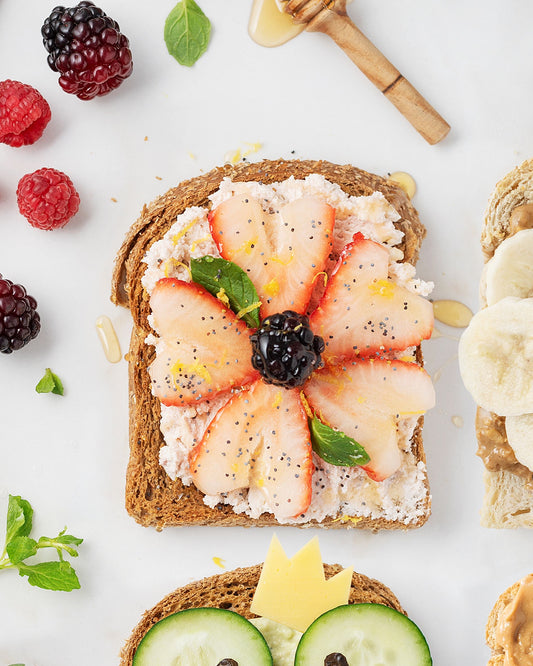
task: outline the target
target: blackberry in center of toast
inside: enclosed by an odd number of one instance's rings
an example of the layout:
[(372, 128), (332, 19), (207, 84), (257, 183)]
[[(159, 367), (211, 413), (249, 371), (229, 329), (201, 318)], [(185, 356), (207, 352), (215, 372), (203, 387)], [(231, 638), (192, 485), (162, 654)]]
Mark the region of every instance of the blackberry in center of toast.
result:
[(252, 366), (260, 372), (264, 380), (268, 383), (287, 388), (292, 388), (303, 385), (312, 372), (323, 365), (321, 354), (324, 350), (325, 346), (323, 339), (313, 333), (309, 325), (308, 317), (290, 310), (286, 310), (281, 313), (270, 315), (261, 322), (261, 326), (250, 337), (252, 348)]

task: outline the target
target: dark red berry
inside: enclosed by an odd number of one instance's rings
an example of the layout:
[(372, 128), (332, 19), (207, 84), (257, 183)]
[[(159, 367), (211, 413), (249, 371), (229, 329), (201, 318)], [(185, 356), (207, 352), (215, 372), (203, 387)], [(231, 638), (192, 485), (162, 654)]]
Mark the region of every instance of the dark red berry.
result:
[(133, 63), (128, 39), (120, 31), (119, 25), (91, 2), (84, 0), (74, 7), (68, 8), (61, 6), (56, 7), (45, 21), (41, 29), (44, 45), (48, 52), (48, 63), (53, 71), (60, 72), (59, 85), (68, 93), (75, 94), (79, 99), (87, 100), (97, 96), (104, 95), (116, 88), (132, 73)]
[(51, 117), (51, 113), (49, 105), (39, 92), (29, 85), (13, 80), (0, 81), (0, 142), (15, 147), (32, 144), (40, 138)]
[(80, 202), (79, 196), (70, 178), (62, 172), (51, 168), (42, 168), (30, 174), (25, 175), (19, 182), (17, 190), (17, 200), (20, 213), (25, 216), (32, 226), (46, 230), (50, 230), (64, 226), (78, 210)]
[(40, 320), (39, 315), (36, 311), (37, 304), (34, 298), (27, 294), (25, 288), (6, 279), (0, 273), (0, 353), (10, 353), (20, 349), (37, 336), (40, 330)]
[(323, 339), (315, 335), (309, 326), (309, 320), (307, 316), (289, 310), (269, 316), (263, 320), (260, 327), (250, 337), (252, 348), (252, 366), (259, 371), (266, 382), (288, 388), (292, 388), (302, 385), (314, 371), (323, 365), (321, 355), (325, 347)]

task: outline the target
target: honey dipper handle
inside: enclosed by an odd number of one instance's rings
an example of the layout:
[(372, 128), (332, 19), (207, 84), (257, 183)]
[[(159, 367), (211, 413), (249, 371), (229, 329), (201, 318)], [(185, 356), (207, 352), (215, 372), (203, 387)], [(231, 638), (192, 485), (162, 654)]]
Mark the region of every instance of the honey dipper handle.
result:
[(427, 101), (354, 24), (347, 14), (325, 9), (317, 14), (307, 25), (307, 31), (318, 31), (326, 33), (338, 44), (365, 75), (397, 108), (428, 143), (435, 144), (444, 138), (450, 130), (450, 126)]

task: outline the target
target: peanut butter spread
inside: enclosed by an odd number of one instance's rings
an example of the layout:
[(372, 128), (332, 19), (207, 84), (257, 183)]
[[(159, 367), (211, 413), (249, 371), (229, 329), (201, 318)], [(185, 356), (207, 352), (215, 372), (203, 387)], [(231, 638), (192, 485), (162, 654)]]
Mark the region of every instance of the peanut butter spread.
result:
[(509, 604), (502, 611), (495, 629), (495, 640), (504, 652), (504, 659), (503, 666), (533, 666), (533, 575), (529, 574), (521, 581), (517, 593)]
[(490, 471), (506, 470), (527, 480), (533, 485), (533, 473), (525, 466), (518, 462), (512, 449), (508, 442), (505, 429), (505, 418), (478, 407), (476, 415), (476, 428), (478, 443), (477, 455), (481, 458), (486, 468)]
[(526, 204), (523, 204), (515, 207), (511, 213), (509, 221), (509, 227), (510, 235), (513, 235), (519, 231), (526, 229), (533, 228), (533, 203)]

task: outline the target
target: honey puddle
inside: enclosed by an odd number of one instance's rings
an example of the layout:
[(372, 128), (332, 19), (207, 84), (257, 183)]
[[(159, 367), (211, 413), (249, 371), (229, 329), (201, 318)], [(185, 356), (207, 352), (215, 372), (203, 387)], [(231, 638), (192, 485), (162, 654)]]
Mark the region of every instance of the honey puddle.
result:
[(459, 328), (466, 328), (470, 322), (473, 316), (472, 311), (465, 305), (459, 301), (451, 300), (438, 300), (433, 302), (434, 315), (437, 320), (449, 326)]
[(112, 323), (108, 316), (102, 315), (96, 321), (96, 329), (105, 354), (108, 361), (115, 364), (121, 360), (121, 351), (119, 341)]
[(305, 28), (305, 24), (298, 24), (293, 21), (290, 16), (281, 10), (276, 0), (254, 0), (251, 11), (248, 27), (248, 31), (251, 38), (258, 44), (265, 47), (275, 47), (283, 44), (300, 34)]

